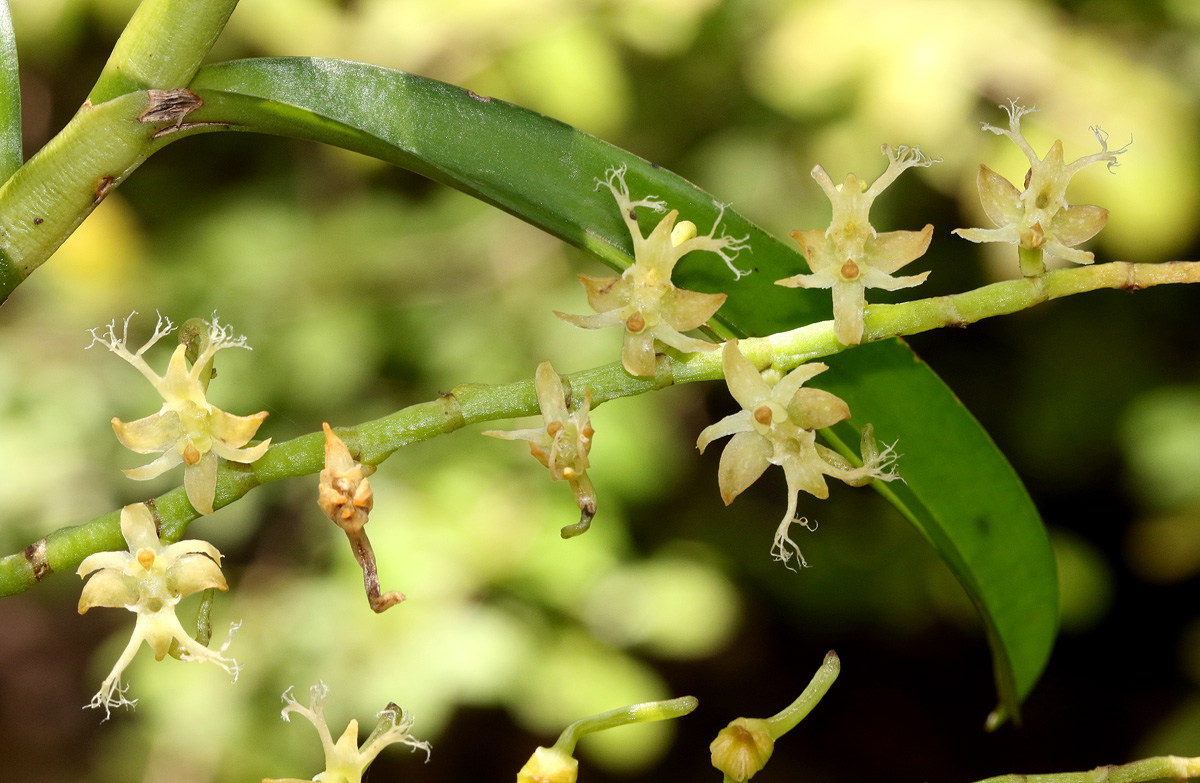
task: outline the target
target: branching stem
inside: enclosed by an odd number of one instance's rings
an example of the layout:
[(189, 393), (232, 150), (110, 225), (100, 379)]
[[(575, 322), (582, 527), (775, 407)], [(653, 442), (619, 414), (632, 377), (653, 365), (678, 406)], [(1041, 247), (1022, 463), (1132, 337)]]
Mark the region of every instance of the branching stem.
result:
[[(866, 309), (864, 343), (951, 326), (963, 326), (985, 318), (1016, 312), (1055, 298), (1105, 288), (1132, 290), (1163, 284), (1200, 282), (1200, 262), (1170, 262), (1152, 265), (1116, 262), (1049, 272), (1038, 277), (1000, 282), (960, 294), (889, 305), (872, 305)], [(366, 464), (378, 464), (398, 449), (475, 423), (532, 415), (539, 411), (533, 379), (499, 386), (463, 384), (434, 400), (409, 406), (384, 417), (339, 432), (348, 447)], [(125, 549), (117, 510), (84, 523), (57, 531), (19, 552), (0, 559), (0, 596), (22, 592), (53, 572), (74, 570), (85, 556), (100, 551)], [(676, 384), (723, 378), (720, 351), (660, 356), (655, 378), (629, 376), (618, 362), (562, 377), (568, 401), (589, 390), (593, 406)], [(232, 503), (260, 484), (317, 473), (324, 467), (324, 434), (320, 430), (273, 446), (252, 466), (224, 462), (218, 472), (215, 509)], [(804, 362), (846, 350), (835, 338), (832, 320), (761, 338), (741, 340), (742, 351), (760, 370), (771, 366), (784, 373)], [(180, 487), (155, 499), (164, 541), (177, 541), (197, 515)]]

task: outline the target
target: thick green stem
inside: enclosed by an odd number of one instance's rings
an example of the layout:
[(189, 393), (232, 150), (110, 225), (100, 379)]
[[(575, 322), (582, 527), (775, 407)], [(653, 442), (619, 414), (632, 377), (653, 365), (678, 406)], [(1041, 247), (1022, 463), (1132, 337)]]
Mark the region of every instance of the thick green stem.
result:
[(143, 0), (123, 32), (88, 98), (90, 104), (99, 104), (128, 93), (150, 89), (164, 90), (187, 87), (235, 8), (239, 0)]
[(1182, 781), (1200, 776), (1200, 757), (1188, 758), (1176, 756), (1158, 756), (1122, 765), (1107, 765), (1085, 772), (1076, 772), (1055, 774), (1003, 775), (985, 779), (977, 783), (1142, 783), (1162, 779), (1171, 779)]
[[(179, 128), (187, 114), (202, 104), (193, 94), (184, 90), (236, 5), (236, 0), (144, 0), (119, 40), (89, 99), (62, 131), (5, 182), (0, 191), (0, 303), (61, 245), (102, 199), (151, 154), (165, 144), (169, 128)], [(13, 108), (0, 102), (0, 174), (4, 173), (3, 123)], [(0, 28), (0, 56), (5, 40)]]
[[(1040, 278), (1009, 280), (957, 295), (866, 308), (864, 341), (875, 341), (947, 326), (963, 326), (988, 317), (1012, 313), (1055, 298), (1103, 288), (1132, 290), (1161, 284), (1200, 282), (1200, 261), (1139, 264), (1114, 263), (1050, 272)], [(536, 414), (539, 410), (533, 379), (500, 386), (464, 384), (432, 401), (417, 404), (337, 433), (364, 463), (378, 464), (399, 448), (481, 422)], [(119, 511), (114, 511), (78, 526), (62, 529), (16, 553), (0, 559), (0, 597), (24, 591), (51, 573), (72, 570), (91, 552), (125, 549), (119, 526)], [(589, 391), (593, 405), (682, 383), (723, 378), (721, 353), (715, 350), (680, 356), (673, 353), (659, 357), (655, 378), (630, 377), (618, 362), (562, 377), (568, 402)], [(224, 462), (219, 470), (214, 508), (232, 503), (260, 484), (317, 473), (324, 467), (324, 434), (317, 431), (273, 446), (252, 466)], [(835, 337), (831, 320), (764, 337), (741, 340), (741, 350), (760, 370), (770, 366), (784, 373), (807, 361), (831, 355), (846, 349)], [(155, 499), (165, 541), (177, 541), (198, 514), (188, 503), (182, 486)]]
[(0, 303), (60, 246), (93, 209), (151, 154), (167, 142), (163, 130), (173, 128), (196, 105), (185, 90), (130, 93), (104, 103), (82, 107), (63, 130), (0, 187)]
[(7, 180), (22, 164), (22, 146), (21, 97), (17, 51), (9, 4), (8, 0), (0, 0), (0, 184)]

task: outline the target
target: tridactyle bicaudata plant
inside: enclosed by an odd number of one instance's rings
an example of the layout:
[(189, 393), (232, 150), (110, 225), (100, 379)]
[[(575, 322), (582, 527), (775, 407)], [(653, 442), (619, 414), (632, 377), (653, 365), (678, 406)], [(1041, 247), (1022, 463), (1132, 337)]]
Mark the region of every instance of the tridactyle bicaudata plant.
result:
[(483, 435), (510, 440), (527, 440), (532, 455), (548, 469), (553, 481), (566, 480), (571, 488), (581, 512), (580, 522), (565, 526), (561, 529), (562, 538), (568, 538), (585, 533), (596, 513), (596, 496), (594, 488), (586, 472), (589, 466), (588, 458), (594, 433), (589, 415), (591, 401), (590, 394), (585, 391), (582, 400), (575, 396), (573, 411), (568, 405), (562, 381), (549, 362), (543, 362), (536, 369), (535, 388), (543, 421), (543, 427), (509, 431), (486, 430)]
[(784, 468), (789, 495), (787, 510), (775, 533), (772, 554), (786, 565), (794, 554), (801, 566), (808, 565), (788, 532), (795, 521), (807, 526), (807, 519), (795, 519), (799, 492), (804, 491), (824, 500), (830, 495), (824, 476), (836, 478), (856, 487), (877, 479), (889, 481), (899, 477), (892, 470), (897, 457), (891, 446), (879, 451), (871, 424), (862, 427), (862, 465), (856, 468), (834, 450), (817, 443), (815, 430), (831, 426), (851, 416), (846, 402), (827, 391), (802, 387), (804, 383), (829, 368), (823, 363), (803, 364), (784, 376), (773, 370), (762, 373), (742, 354), (735, 339), (724, 343), (722, 362), (729, 391), (743, 409), (702, 430), (696, 443), (701, 453), (715, 439), (732, 435), (720, 458), (719, 485), (722, 498), (727, 505), (762, 475), (770, 464)]
[(250, 349), (244, 336), (234, 337), (232, 328), (221, 325), (214, 314), (210, 323), (195, 319), (185, 325), (180, 343), (172, 354), (166, 374), (160, 377), (143, 358), (144, 353), (175, 328), (169, 318), (159, 315), (154, 334), (135, 354), (127, 349), (129, 321), (136, 312), (125, 318), (121, 337), (116, 334), (115, 319), (102, 332), (92, 329), (93, 345), (99, 343), (138, 369), (165, 399), (161, 409), (153, 415), (131, 422), (112, 419), (112, 427), (122, 445), (140, 454), (163, 452), (161, 456), (142, 467), (124, 470), (125, 475), (136, 480), (150, 480), (181, 463), (185, 465), (184, 484), (189, 501), (200, 514), (213, 513), (218, 457), (241, 463), (250, 463), (260, 458), (270, 446), (270, 439), (245, 449), (268, 414), (264, 411), (248, 416), (231, 415), (207, 402), (206, 393), (213, 372), (212, 365), (214, 354), (225, 348)]
[[(325, 756), (325, 769), (310, 780), (325, 783), (361, 783), (366, 770), (382, 750), (392, 744), (406, 744), (414, 751), (419, 749), (426, 752), (428, 760), (431, 749), (429, 742), (416, 739), (410, 732), (415, 720), (395, 703), (389, 703), (377, 716), (379, 723), (360, 747), (358, 741), (358, 720), (351, 719), (342, 735), (334, 742), (323, 713), (328, 689), (322, 681), (311, 689), (310, 707), (303, 707), (291, 695), (291, 687), (283, 695), (284, 707), (281, 713), (283, 720), (290, 722), (291, 713), (299, 714), (311, 723), (318, 733)], [(299, 779), (285, 778), (281, 779), (264, 779), (264, 783), (308, 783)]]
[(937, 161), (926, 158), (918, 148), (901, 146), (895, 149), (883, 144), (882, 150), (889, 159), (888, 169), (868, 187), (851, 172), (842, 184), (836, 185), (819, 164), (810, 173), (831, 201), (833, 209), (831, 224), (826, 230), (795, 230), (790, 234), (800, 245), (812, 271), (776, 281), (779, 286), (832, 289), (835, 335), (844, 346), (858, 345), (862, 340), (866, 287), (893, 290), (920, 285), (930, 272), (895, 278), (893, 273), (925, 253), (931, 241), (933, 226), (929, 223), (920, 231), (892, 231), (879, 234), (870, 223), (869, 211), (876, 198), (908, 168), (930, 165)]
[(725, 293), (709, 294), (680, 289), (671, 282), (671, 275), (676, 264), (685, 254), (700, 250), (714, 252), (722, 258), (737, 277), (747, 274), (732, 265), (738, 251), (747, 248), (746, 239), (715, 235), (722, 215), (715, 221), (708, 235), (698, 236), (695, 224), (686, 220), (677, 223), (678, 210), (670, 210), (648, 236), (643, 237), (636, 216), (636, 208), (644, 207), (660, 213), (666, 209), (666, 203), (653, 196), (633, 201), (625, 181), (625, 167), (608, 170), (606, 179), (597, 183), (610, 189), (633, 240), (635, 262), (618, 277), (599, 278), (580, 275), (589, 303), (598, 313), (588, 316), (555, 312), (557, 317), (575, 326), (591, 330), (619, 325), (625, 332), (622, 353), (623, 366), (632, 376), (655, 376), (655, 339), (684, 353), (716, 349), (717, 345), (681, 334), (700, 327), (719, 309), (727, 297)]
[(981, 165), (977, 179), (979, 194), (985, 214), (998, 229), (960, 228), (952, 232), (973, 242), (1004, 242), (1018, 245), (1023, 275), (1032, 276), (1045, 271), (1042, 253), (1077, 264), (1093, 264), (1094, 254), (1074, 247), (1095, 236), (1108, 221), (1108, 210), (1095, 205), (1069, 205), (1066, 199), (1066, 189), (1074, 175), (1092, 164), (1104, 162), (1110, 171), (1119, 164), (1116, 156), (1127, 151), (1129, 144), (1115, 150), (1108, 150), (1108, 135), (1098, 126), (1090, 128), (1102, 147), (1099, 152), (1081, 157), (1069, 164), (1065, 163), (1062, 141), (1056, 140), (1043, 159), (1039, 159), (1021, 131), (1021, 118), (1037, 110), (1020, 106), (1014, 102), (1002, 107), (1008, 114), (1009, 126), (1007, 130), (983, 122), (984, 130), (1007, 137), (1020, 149), (1030, 163), (1022, 191), (985, 165)]
[(212, 589), (228, 590), (220, 568), (221, 553), (211, 544), (200, 540), (186, 540), (166, 545), (160, 540), (153, 515), (145, 503), (137, 503), (123, 508), (120, 515), (121, 529), (129, 551), (96, 553), (85, 558), (77, 570), (81, 578), (91, 577), (84, 586), (77, 609), (81, 615), (96, 606), (126, 609), (137, 614), (133, 635), (88, 707), (103, 707), (107, 715), (112, 708), (136, 703), (125, 698), (121, 677), (143, 642), (149, 644), (157, 660), (161, 660), (169, 653), (185, 661), (214, 663), (236, 678), (238, 670), (237, 662), (223, 655), (237, 625), (231, 627), (229, 638), (218, 650), (211, 649), (188, 635), (177, 618), (175, 608), (181, 599), (196, 592)]

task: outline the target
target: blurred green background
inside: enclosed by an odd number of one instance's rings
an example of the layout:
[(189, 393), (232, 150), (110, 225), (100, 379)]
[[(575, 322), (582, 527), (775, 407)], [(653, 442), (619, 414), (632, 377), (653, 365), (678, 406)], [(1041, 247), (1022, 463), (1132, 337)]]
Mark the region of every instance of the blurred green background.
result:
[[(627, 703), (692, 693), (702, 706), (685, 721), (613, 731), (580, 744), (583, 780), (715, 780), (706, 744), (733, 717), (770, 715), (795, 698), (830, 647), (842, 654), (843, 675), (819, 709), (780, 744), (760, 780), (846, 781), (864, 775), (864, 759), (886, 760), (869, 774), (951, 783), (1007, 772), (1071, 771), (1162, 752), (1200, 755), (1200, 294), (1158, 288), (1134, 295), (1103, 291), (911, 342), (980, 418), (1024, 478), (1053, 532), (1063, 586), (1063, 637), (1020, 727), (982, 733), (994, 697), (984, 636), (954, 580), (916, 533), (871, 491), (836, 487), (829, 502), (802, 498), (800, 513), (822, 524), (798, 540), (812, 568), (795, 575), (769, 559), (771, 536), (786, 499), (777, 470), (725, 509), (716, 490), (717, 448), (702, 457), (692, 448), (699, 429), (732, 408), (723, 385), (680, 387), (598, 408), (592, 464), (601, 512), (587, 536), (563, 542), (557, 530), (577, 517), (568, 487), (551, 484), (523, 448), (464, 431), (398, 452), (371, 479), (377, 498), (370, 528), (384, 588), (406, 591), (409, 601), (379, 617), (369, 611), (345, 537), (316, 508), (314, 479), (267, 486), (190, 528), (222, 549), (232, 590), (217, 601), (216, 622), (243, 621), (230, 652), (246, 667), (235, 686), (220, 670), (140, 655), (127, 674), (138, 707), (105, 722), (85, 705), (128, 637), (134, 618), (114, 610), (75, 615), (80, 581), (67, 573), (0, 605), (0, 756), (8, 781), (234, 781), (313, 776), (322, 766), (313, 729), (277, 719), (283, 689), (327, 682), (333, 731), (397, 701), (417, 716), (416, 736), (433, 741), (432, 763), (393, 748), (372, 769), (369, 780), (510, 779), (529, 754), (574, 719)], [(1067, 2), (912, 0), (242, 0), (212, 58), (313, 54), (365, 61), (439, 78), (558, 117), (685, 175), (776, 235), (828, 224), (829, 204), (807, 174), (814, 164), (871, 180), (885, 167), (879, 144), (916, 144), (945, 162), (904, 176), (875, 207), (877, 229), (937, 227), (931, 252), (904, 272), (934, 271), (921, 296), (953, 292), (1018, 274), (1012, 248), (969, 245), (948, 231), (985, 222), (973, 186), (980, 161), (1019, 183), (1026, 164), (1011, 143), (979, 130), (1012, 97), (1040, 107), (1024, 127), (1039, 152), (1061, 136), (1069, 160), (1096, 150), (1089, 124), (1135, 142), (1114, 174), (1094, 166), (1075, 179), (1071, 200), (1108, 206), (1113, 217), (1092, 246), (1100, 261), (1198, 258), (1200, 7), (1189, 0)], [(177, 485), (178, 470), (146, 485), (125, 480), (117, 470), (144, 462), (118, 446), (107, 421), (155, 411), (154, 390), (114, 355), (84, 350), (87, 330), (138, 309), (133, 330), (148, 336), (156, 309), (178, 321), (215, 311), (248, 337), (254, 352), (223, 351), (210, 399), (232, 413), (271, 412), (260, 434), (280, 440), (381, 415), (465, 382), (502, 383), (530, 376), (542, 359), (566, 373), (614, 360), (620, 336), (568, 328), (551, 311), (588, 312), (575, 273), (604, 274), (598, 263), (508, 216), (443, 187), (355, 155), (275, 138), (209, 134), (172, 146), (145, 164), (0, 311), (0, 545), (9, 553), (50, 532)], [(40, 147), (80, 104), (135, 3), (131, 0), (11, 0), (23, 69), (27, 154)]]

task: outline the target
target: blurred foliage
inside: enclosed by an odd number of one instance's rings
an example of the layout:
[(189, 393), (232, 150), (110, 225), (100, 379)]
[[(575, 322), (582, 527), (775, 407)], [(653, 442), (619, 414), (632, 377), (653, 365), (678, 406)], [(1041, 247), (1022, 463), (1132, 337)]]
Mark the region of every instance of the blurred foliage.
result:
[[(985, 736), (979, 728), (992, 700), (986, 652), (973, 610), (922, 539), (871, 493), (843, 491), (799, 510), (822, 525), (799, 541), (814, 568), (793, 576), (766, 555), (784, 496), (783, 477), (770, 475), (724, 510), (715, 489), (716, 455), (695, 455), (695, 433), (732, 407), (722, 388), (677, 388), (599, 408), (592, 459), (601, 512), (586, 537), (563, 542), (556, 531), (577, 514), (566, 486), (551, 485), (523, 449), (465, 431), (396, 453), (372, 479), (377, 501), (371, 528), (384, 588), (407, 592), (408, 602), (375, 617), (343, 537), (315, 507), (314, 479), (263, 488), (191, 529), (225, 551), (232, 590), (217, 602), (216, 623), (244, 622), (230, 649), (246, 667), (235, 686), (221, 672), (140, 655), (128, 673), (138, 708), (103, 725), (82, 707), (124, 642), (132, 619), (113, 612), (74, 616), (79, 580), (67, 573), (0, 607), (0, 749), (13, 780), (228, 781), (316, 773), (320, 754), (310, 728), (277, 720), (280, 692), (328, 683), (330, 725), (368, 718), (393, 699), (417, 715), (416, 736), (434, 741), (430, 765), (391, 750), (378, 761), (372, 780), (508, 775), (569, 721), (622, 704), (693, 693), (702, 707), (683, 722), (626, 728), (581, 743), (585, 778), (704, 779), (709, 738), (736, 715), (768, 715), (795, 697), (829, 646), (844, 660), (843, 678), (801, 731), (779, 744), (765, 777), (845, 780), (847, 752), (891, 758), (896, 776), (957, 782), (999, 773), (1083, 768), (1151, 752), (1200, 753), (1200, 638), (1195, 619), (1200, 552), (1200, 371), (1193, 291), (1094, 295), (912, 342), (979, 416), (1026, 480), (1053, 530), (1063, 589), (1063, 643), (1027, 710), (1027, 728)], [(1090, 124), (1135, 142), (1119, 170), (1081, 173), (1073, 199), (1110, 208), (1112, 221), (1091, 245), (1102, 261), (1198, 257), (1200, 16), (1189, 0), (1150, 3), (910, 0), (242, 0), (213, 58), (306, 54), (362, 60), (440, 78), (557, 116), (684, 174), (778, 235), (827, 222), (829, 205), (807, 174), (814, 164), (871, 178), (882, 168), (879, 144), (915, 144), (944, 161), (897, 185), (905, 194), (877, 205), (880, 230), (936, 223), (927, 296), (1017, 274), (1010, 248), (977, 248), (947, 235), (956, 226), (985, 225), (974, 187), (980, 161), (1019, 182), (1024, 161), (977, 123), (1003, 120), (996, 104), (1018, 97), (1041, 108), (1024, 126), (1039, 152), (1061, 136), (1070, 159), (1095, 150)], [(529, 376), (545, 358), (566, 373), (614, 359), (616, 335), (572, 330), (551, 313), (587, 311), (574, 272), (597, 273), (596, 264), (503, 213), (369, 160), (287, 141), (229, 135), (176, 144), (148, 163), (0, 310), (0, 543), (11, 553), (46, 533), (178, 484), (178, 472), (138, 485), (116, 473), (140, 461), (117, 445), (107, 420), (147, 415), (159, 404), (130, 366), (87, 346), (86, 330), (139, 309), (133, 328), (148, 334), (155, 308), (178, 321), (215, 311), (249, 337), (254, 352), (222, 352), (211, 399), (232, 412), (271, 411), (261, 433), (279, 440), (380, 415), (465, 382), (498, 383)], [(12, 0), (23, 69), (27, 151), (37, 149), (75, 111), (135, 3), (131, 0)]]

